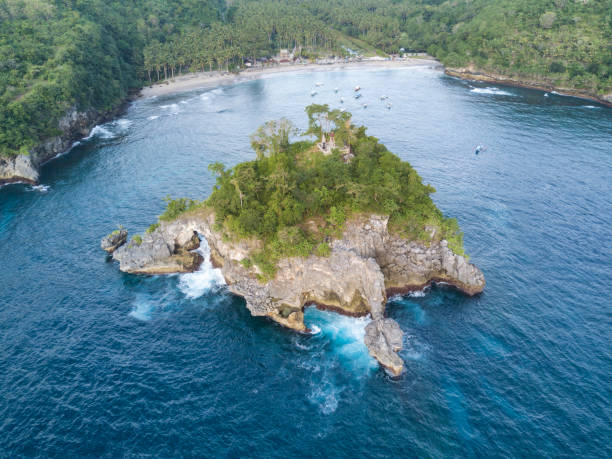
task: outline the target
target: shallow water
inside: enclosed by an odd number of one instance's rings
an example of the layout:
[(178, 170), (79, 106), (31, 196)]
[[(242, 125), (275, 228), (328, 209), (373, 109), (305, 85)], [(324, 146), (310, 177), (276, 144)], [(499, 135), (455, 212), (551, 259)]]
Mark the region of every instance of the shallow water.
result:
[[(275, 76), (216, 89), (136, 101), (122, 118), (98, 128), (70, 152), (42, 168), (42, 187), (13, 185), (0, 189), (0, 350), (0, 455), (74, 455), (315, 456), (349, 457), (416, 456), (611, 456), (611, 305), (608, 292), (612, 279), (612, 110), (575, 99), (533, 91), (463, 83), (426, 68), (346, 70)], [(242, 300), (227, 293), (219, 274), (208, 264), (197, 274), (145, 277), (122, 274), (99, 248), (99, 239), (121, 223), (132, 231), (143, 231), (164, 208), (163, 196), (205, 197), (214, 183), (206, 165), (219, 160), (230, 165), (253, 158), (248, 137), (263, 121), (286, 116), (305, 128), (304, 106), (312, 102), (344, 106), (393, 152), (410, 162), (437, 191), (433, 199), (445, 213), (458, 218), (465, 233), (465, 248), (488, 279), (485, 293), (472, 299), (440, 286), (418, 295), (392, 298), (386, 310), (404, 329), (406, 372), (400, 380), (390, 380), (368, 355), (361, 338), (368, 319), (351, 319), (309, 308), (305, 321), (320, 332), (312, 336), (295, 334), (261, 318), (251, 318)], [(363, 97), (356, 102), (350, 89), (361, 84)], [(316, 97), (309, 96), (317, 81), (323, 82)], [(386, 110), (382, 95), (389, 95), (393, 108)], [(479, 143), (487, 148), (477, 156), (473, 151)]]

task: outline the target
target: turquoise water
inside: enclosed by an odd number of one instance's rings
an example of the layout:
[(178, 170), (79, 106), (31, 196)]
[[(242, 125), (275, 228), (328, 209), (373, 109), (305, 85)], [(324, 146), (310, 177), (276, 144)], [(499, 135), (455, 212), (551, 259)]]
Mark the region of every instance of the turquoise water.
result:
[[(612, 323), (609, 287), (612, 283), (612, 110), (583, 101), (526, 90), (487, 87), (451, 79), (432, 69), (341, 70), (280, 75), (221, 88), (135, 101), (121, 119), (97, 128), (93, 136), (42, 169), (42, 188), (16, 184), (0, 189), (0, 456), (204, 456), (339, 457), (542, 456), (603, 457), (612, 455), (611, 409)], [(465, 233), (465, 249), (488, 278), (485, 293), (471, 299), (444, 287), (390, 300), (387, 311), (404, 329), (406, 372), (400, 380), (390, 380), (368, 355), (361, 338), (367, 321), (309, 309), (305, 321), (320, 332), (312, 336), (297, 335), (264, 319), (251, 317), (240, 299), (228, 293), (219, 274), (209, 265), (190, 275), (144, 277), (122, 274), (99, 248), (99, 239), (119, 224), (142, 232), (164, 208), (163, 196), (206, 197), (214, 183), (206, 165), (217, 160), (231, 165), (253, 157), (248, 137), (262, 121), (286, 116), (305, 128), (304, 106), (314, 101), (339, 106), (343, 95), (345, 107), (392, 151), (408, 161), (437, 189), (433, 199), (444, 212), (457, 218)], [(357, 102), (350, 92), (359, 83), (364, 96)], [(379, 97), (385, 93), (394, 105), (389, 111)], [(309, 96), (316, 82), (323, 82), (316, 97)], [(486, 152), (473, 154), (477, 144), (486, 145)]]

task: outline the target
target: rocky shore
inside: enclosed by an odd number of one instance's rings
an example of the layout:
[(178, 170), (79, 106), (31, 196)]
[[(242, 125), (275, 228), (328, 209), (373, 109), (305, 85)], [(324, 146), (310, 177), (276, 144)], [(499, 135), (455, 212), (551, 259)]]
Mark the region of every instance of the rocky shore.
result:
[(570, 96), (593, 101), (612, 108), (612, 93), (601, 95), (585, 90), (570, 88), (558, 87), (544, 81), (510, 77), (503, 75), (490, 72), (485, 72), (473, 67), (466, 67), (464, 68), (446, 68), (445, 73), (450, 76), (463, 79), (476, 81), (487, 82), (509, 86), (540, 90), (543, 91), (554, 91), (562, 95)]
[(59, 121), (58, 125), (59, 135), (49, 138), (30, 150), (28, 155), (5, 156), (0, 154), (0, 185), (9, 183), (22, 182), (33, 184), (37, 184), (39, 180), (40, 167), (44, 164), (70, 148), (74, 142), (87, 136), (96, 125), (107, 121), (118, 115), (125, 108), (125, 102), (112, 111), (100, 112), (92, 109), (79, 112), (76, 107), (72, 106)]
[(369, 315), (373, 321), (366, 327), (365, 342), (372, 356), (395, 377), (403, 372), (403, 362), (397, 353), (402, 347), (403, 333), (395, 321), (384, 316), (386, 302), (389, 294), (419, 289), (434, 282), (446, 282), (470, 296), (481, 292), (486, 284), (481, 270), (450, 250), (445, 240), (437, 241), (435, 237), (429, 246), (417, 241), (410, 241), (390, 233), (387, 226), (388, 220), (385, 216), (373, 215), (356, 217), (346, 223), (342, 238), (330, 241), (331, 252), (328, 257), (289, 258), (281, 260), (275, 277), (269, 281), (261, 282), (258, 267), (248, 262), (253, 252), (261, 247), (261, 242), (254, 239), (233, 240), (215, 229), (215, 216), (208, 209), (182, 215), (174, 222), (163, 222), (152, 232), (122, 245), (112, 253), (122, 272), (156, 274), (194, 271), (202, 261), (192, 250), (198, 246), (200, 236), (205, 238), (210, 248), (212, 262), (220, 268), (231, 292), (243, 297), (250, 312), (255, 316), (266, 316), (282, 325), (300, 332), (308, 332), (304, 322), (304, 307), (314, 304), (340, 313), (357, 316)]

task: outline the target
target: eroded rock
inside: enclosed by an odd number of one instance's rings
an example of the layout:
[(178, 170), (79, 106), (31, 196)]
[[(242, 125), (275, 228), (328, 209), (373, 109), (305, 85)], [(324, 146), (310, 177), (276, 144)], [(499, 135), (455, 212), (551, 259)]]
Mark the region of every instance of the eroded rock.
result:
[(280, 261), (275, 278), (265, 282), (260, 281), (258, 266), (242, 262), (262, 247), (261, 241), (253, 239), (231, 240), (215, 229), (214, 213), (203, 210), (185, 215), (170, 223), (162, 222), (154, 232), (143, 237), (139, 246), (134, 243), (125, 244), (114, 252), (114, 258), (119, 261), (121, 271), (137, 273), (185, 272), (184, 265), (177, 262), (177, 255), (189, 253), (186, 249), (192, 247), (196, 232), (204, 237), (209, 244), (212, 262), (220, 268), (230, 291), (245, 298), (247, 307), (254, 316), (266, 316), (282, 325), (301, 332), (307, 331), (303, 318), (303, 307), (314, 304), (353, 316), (370, 315), (373, 321), (366, 327), (365, 342), (372, 356), (393, 375), (400, 375), (403, 369), (403, 362), (397, 353), (402, 347), (402, 333), (396, 321), (384, 317), (384, 310), (388, 294), (422, 288), (432, 282), (444, 281), (471, 295), (483, 290), (485, 283), (484, 276), (478, 268), (450, 250), (446, 241), (433, 241), (428, 247), (420, 242), (407, 240), (388, 232), (387, 217), (374, 215), (354, 219), (346, 223), (342, 239), (330, 242), (331, 252), (328, 257), (289, 258)]
[(403, 344), (403, 334), (398, 323), (392, 319), (388, 318), (378, 318), (369, 323), (366, 327), (364, 341), (369, 350), (371, 356), (375, 358), (378, 362), (394, 376), (399, 376), (403, 370), (403, 361), (396, 352), (401, 351)]
[(128, 234), (127, 230), (121, 229), (120, 230), (116, 230), (104, 237), (101, 241), (101, 248), (109, 253), (113, 253), (115, 250), (126, 242)]

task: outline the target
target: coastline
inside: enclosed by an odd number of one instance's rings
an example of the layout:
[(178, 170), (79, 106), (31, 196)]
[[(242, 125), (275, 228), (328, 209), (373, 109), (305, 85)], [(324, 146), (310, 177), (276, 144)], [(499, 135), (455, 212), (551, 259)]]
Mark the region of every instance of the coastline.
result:
[(227, 72), (203, 72), (186, 74), (175, 78), (175, 80), (143, 87), (140, 92), (140, 96), (145, 98), (163, 95), (168, 95), (203, 88), (213, 87), (253, 80), (275, 74), (288, 73), (326, 71), (340, 69), (375, 68), (392, 68), (405, 67), (428, 66), (443, 69), (442, 64), (434, 58), (407, 58), (394, 60), (366, 59), (361, 61), (345, 62), (298, 64), (282, 64), (266, 67), (247, 69), (235, 74)]
[(532, 80), (514, 78), (503, 75), (485, 72), (470, 67), (468, 68), (445, 68), (444, 73), (449, 76), (459, 79), (491, 83), (498, 85), (523, 88), (532, 89), (548, 92), (555, 92), (561, 95), (592, 101), (608, 107), (612, 107), (612, 93), (602, 97), (596, 94), (590, 92), (577, 89), (558, 87), (544, 82)]

